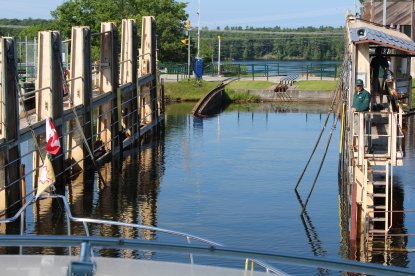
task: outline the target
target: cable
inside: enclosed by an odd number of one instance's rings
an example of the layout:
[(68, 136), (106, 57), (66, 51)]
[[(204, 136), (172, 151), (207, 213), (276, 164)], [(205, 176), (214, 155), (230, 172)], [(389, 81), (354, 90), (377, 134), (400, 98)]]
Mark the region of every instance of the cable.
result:
[[(75, 109), (75, 107), (73, 103), (71, 95), (68, 96), (70, 97), (68, 97), (71, 109), (74, 115), (78, 130), (83, 140), (85, 147), (86, 148), (88, 152), (92, 162), (98, 173), (99, 177), (104, 184), (106, 186), (106, 182), (101, 173), (95, 160), (93, 153), (90, 148), (88, 144), (87, 140), (81, 126), (78, 115)], [(70, 94), (69, 87), (66, 79), (64, 73), (63, 68), (62, 57), (58, 53), (57, 58), (59, 65), (59, 67), (61, 74), (62, 79), (64, 80), (63, 84), (67, 90), (69, 95)], [(55, 55), (57, 54), (57, 51), (54, 51)]]
[(295, 191), (297, 191), (297, 189), (304, 175), (319, 144), (323, 133), (325, 131), (327, 123), (333, 110), (334, 104), (335, 104), (339, 89), (336, 89), (336, 93), (334, 95), (332, 99), (332, 103), (331, 104), (328, 112), (326, 118), (325, 122), (318, 138), (315, 144), (311, 154), (297, 182), (295, 187)]

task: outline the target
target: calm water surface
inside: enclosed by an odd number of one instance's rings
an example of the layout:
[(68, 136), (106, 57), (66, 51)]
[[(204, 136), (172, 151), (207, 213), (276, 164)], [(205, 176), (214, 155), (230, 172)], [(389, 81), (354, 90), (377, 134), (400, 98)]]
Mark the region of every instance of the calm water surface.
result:
[[(156, 141), (144, 144), (140, 152), (132, 150), (118, 171), (112, 169), (109, 163), (101, 171), (108, 180), (107, 187), (97, 183), (96, 176), (88, 180), (81, 175), (67, 191), (75, 215), (119, 220), (146, 224), (194, 234), (229, 246), (306, 256), (326, 256), (337, 259), (348, 258), (348, 245), (341, 235), (339, 212), (338, 180), (337, 175), (339, 151), (339, 129), (335, 129), (326, 159), (307, 208), (306, 216), (301, 216), (301, 205), (293, 189), (311, 153), (327, 115), (328, 105), (294, 105), (268, 104), (232, 105), (220, 115), (206, 119), (198, 119), (190, 115), (193, 104), (183, 104), (168, 105), (164, 130)], [(396, 169), (395, 181), (404, 194), (404, 208), (415, 210), (415, 185), (413, 179), (415, 138), (409, 134), (405, 167)], [(325, 148), (333, 118), (331, 119), (312, 162), (299, 187), (300, 198), (304, 202), (310, 190)], [(39, 206), (34, 210), (33, 221), (26, 224), (31, 232), (42, 233), (45, 228), (58, 233), (65, 231), (65, 223), (53, 223), (49, 213)], [(105, 228), (94, 228), (94, 232), (108, 235), (141, 236), (148, 239), (167, 239), (158, 234), (109, 227)], [(277, 265), (289, 273), (308, 275), (312, 274), (325, 275), (327, 271), (312, 269), (302, 269)], [(401, 253), (398, 264), (415, 270), (413, 253)], [(415, 233), (415, 215), (408, 214), (405, 219), (404, 226), (408, 233)], [(410, 237), (406, 242), (406, 248), (411, 251), (415, 246)], [(130, 257), (141, 257), (132, 252)], [(72, 232), (82, 231), (80, 226)], [(54, 205), (44, 201), (44, 205)]]

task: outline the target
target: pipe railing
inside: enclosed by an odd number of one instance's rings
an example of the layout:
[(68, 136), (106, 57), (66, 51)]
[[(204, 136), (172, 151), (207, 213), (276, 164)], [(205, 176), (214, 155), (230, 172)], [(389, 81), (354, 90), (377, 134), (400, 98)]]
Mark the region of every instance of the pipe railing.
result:
[[(10, 223), (15, 221), (21, 217), (29, 206), (37, 200), (40, 200), (48, 198), (54, 198), (62, 201), (64, 208), (67, 217), (69, 222), (78, 222), (83, 224), (85, 228), (85, 233), (90, 233), (89, 229), (87, 224), (93, 224), (106, 225), (119, 226), (130, 227), (143, 230), (146, 230), (163, 233), (186, 238), (187, 239), (198, 241), (211, 247), (221, 246), (221, 244), (190, 234), (157, 227), (150, 226), (139, 224), (129, 223), (114, 221), (98, 219), (86, 218), (74, 217), (71, 212), (69, 204), (65, 196), (60, 195), (44, 194), (37, 199), (34, 197), (28, 201), (17, 211), (15, 215), (10, 218), (0, 219), (0, 223)], [(20, 235), (25, 235), (21, 231)], [(68, 227), (68, 232), (70, 229)]]
[[(363, 133), (360, 133), (360, 129), (357, 130), (355, 129), (356, 125), (359, 129), (359, 124), (352, 124), (352, 135), (356, 140), (360, 137), (364, 137), (364, 145), (369, 151), (370, 147), (371, 139), (375, 137), (386, 137), (387, 141), (386, 148), (387, 152), (383, 153), (382, 155), (386, 154), (389, 158), (393, 158), (390, 151), (391, 147), (394, 146), (398, 149), (402, 156), (403, 152), (401, 147), (404, 136), (401, 125), (400, 126), (394, 112), (374, 112), (372, 111), (364, 113), (364, 117), (363, 122), (364, 122)], [(378, 133), (372, 133), (370, 127), (371, 129), (371, 123), (376, 115), (382, 118), (388, 118), (388, 120), (384, 127), (388, 130), (386, 134)], [(393, 133), (390, 133), (392, 128), (397, 128), (398, 132), (396, 135), (396, 144), (392, 145), (392, 137)], [(359, 116), (361, 112), (356, 112), (353, 115), (355, 121)], [(356, 146), (358, 145), (356, 142), (352, 145)], [(374, 154), (374, 156), (381, 154)]]
[[(294, 256), (286, 254), (280, 254), (272, 252), (264, 252), (226, 247), (220, 244), (191, 234), (155, 227), (138, 224), (96, 219), (74, 217), (71, 212), (69, 204), (65, 196), (57, 195), (41, 195), (38, 200), (49, 198), (55, 198), (62, 201), (68, 220), (68, 236), (54, 235), (43, 235), (39, 236), (33, 235), (25, 235), (23, 227), (20, 228), (20, 235), (0, 235), (0, 245), (5, 246), (10, 246), (31, 247), (35, 246), (48, 247), (79, 247), (83, 243), (87, 243), (92, 247), (103, 248), (126, 249), (160, 251), (164, 251), (176, 253), (196, 254), (219, 257), (236, 258), (242, 258), (253, 261), (257, 264), (263, 267), (268, 271), (279, 274), (283, 273), (258, 259), (299, 266), (330, 269), (329, 270), (362, 273), (376, 275), (412, 275), (413, 272), (406, 269), (395, 267), (386, 267), (380, 265), (341, 260), (337, 260), (320, 257), (316, 257)], [(132, 227), (137, 229), (148, 230), (156, 232), (164, 233), (197, 241), (205, 246), (191, 245), (166, 244), (149, 241), (116, 237), (106, 237), (88, 236), (90, 233), (88, 227), (89, 223), (93, 224)], [(12, 217), (4, 219), (0, 219), (0, 223), (11, 223), (19, 219), (24, 223), (23, 217), (27, 208), (36, 201), (34, 197), (27, 201)], [(70, 221), (82, 223), (85, 230), (86, 236), (72, 236), (70, 233)]]
[(205, 256), (237, 259), (254, 258), (260, 258), (265, 260), (297, 267), (322, 268), (334, 271), (340, 271), (352, 273), (358, 273), (370, 275), (389, 276), (393, 275), (398, 276), (408, 276), (413, 275), (413, 271), (404, 268), (352, 261), (322, 257), (313, 257), (293, 255), (264, 251), (247, 250), (243, 249), (223, 246), (217, 247), (210, 247), (191, 245), (169, 244), (165, 244), (158, 242), (130, 239), (96, 237), (74, 236), (48, 236), (44, 235), (40, 236), (26, 235), (0, 235), (0, 245), (10, 247), (23, 246), (32, 247), (81, 247), (82, 243), (87, 243), (93, 248), (101, 248), (124, 249), (156, 251), (175, 253), (196, 254)]

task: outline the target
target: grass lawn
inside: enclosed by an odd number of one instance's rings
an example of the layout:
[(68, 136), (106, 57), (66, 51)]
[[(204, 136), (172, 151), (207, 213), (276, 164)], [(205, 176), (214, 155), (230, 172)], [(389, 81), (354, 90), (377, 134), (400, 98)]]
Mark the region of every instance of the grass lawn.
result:
[(307, 81), (299, 81), (295, 83), (296, 87), (296, 90), (336, 90), (337, 85), (337, 81), (335, 80), (309, 80)]
[(273, 82), (265, 81), (234, 81), (227, 85), (227, 88), (231, 90), (240, 89), (270, 89), (271, 87), (274, 83)]
[[(197, 101), (220, 84), (221, 82), (196, 81), (195, 79), (188, 79), (177, 82), (165, 82), (165, 94), (166, 98), (175, 101), (179, 100), (182, 101)], [(231, 100), (238, 102), (250, 102), (258, 100), (258, 97), (244, 92), (235, 92), (236, 90), (263, 89), (269, 89), (277, 83), (266, 81), (259, 81), (245, 80), (243, 81), (234, 81), (226, 86), (226, 90)], [(297, 90), (336, 90), (337, 81), (317, 80), (310, 80), (308, 81), (300, 81), (296, 82)]]
[(222, 83), (218, 82), (196, 81), (194, 78), (189, 80), (183, 80), (179, 82), (165, 82), (165, 97), (174, 100), (193, 101), (197, 101), (204, 96), (209, 92), (216, 87)]

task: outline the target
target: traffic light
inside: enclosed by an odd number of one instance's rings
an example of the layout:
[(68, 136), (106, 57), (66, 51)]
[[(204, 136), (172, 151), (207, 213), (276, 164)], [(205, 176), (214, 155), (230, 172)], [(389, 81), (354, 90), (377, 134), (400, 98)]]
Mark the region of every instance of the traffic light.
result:
[(186, 29), (190, 29), (191, 25), (190, 24), (190, 20), (186, 20), (185, 23), (185, 27)]
[(187, 45), (188, 45), (188, 41), (190, 41), (186, 38), (187, 39), (182, 39), (181, 42), (182, 44)]

